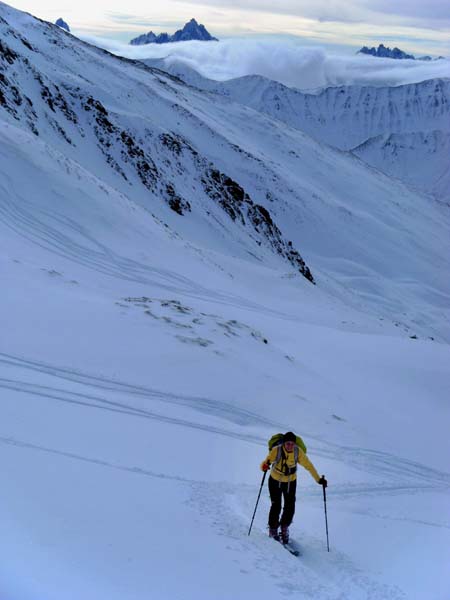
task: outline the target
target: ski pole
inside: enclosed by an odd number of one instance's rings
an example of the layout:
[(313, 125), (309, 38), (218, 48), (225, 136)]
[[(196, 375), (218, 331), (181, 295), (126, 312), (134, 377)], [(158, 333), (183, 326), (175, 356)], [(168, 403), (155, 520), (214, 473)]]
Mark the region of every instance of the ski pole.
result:
[[(327, 515), (326, 496), (326, 490), (325, 485), (322, 485), (323, 489), (324, 504), (325, 514), (326, 531), (327, 541), (327, 548), (328, 552), (330, 551), (329, 546), (328, 524), (327, 519)], [(323, 476), (322, 476), (323, 478), (325, 477)]]
[(261, 485), (259, 491), (258, 497), (256, 503), (253, 515), (248, 533), (248, 537), (249, 536), (251, 531), (254, 519), (259, 501), (261, 493), (265, 479), (267, 472), (266, 470), (263, 475)]

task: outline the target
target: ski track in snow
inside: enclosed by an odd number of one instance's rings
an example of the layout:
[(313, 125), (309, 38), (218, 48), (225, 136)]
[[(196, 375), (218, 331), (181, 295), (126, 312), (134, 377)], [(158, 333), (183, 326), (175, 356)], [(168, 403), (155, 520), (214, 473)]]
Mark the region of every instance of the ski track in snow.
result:
[[(188, 505), (202, 522), (224, 539), (223, 546), (235, 559), (243, 576), (269, 570), (283, 596), (307, 599), (316, 597), (332, 600), (406, 600), (407, 596), (396, 586), (377, 581), (375, 576), (360, 568), (344, 553), (332, 547), (324, 562), (326, 550), (324, 536), (302, 533), (300, 546), (303, 552), (299, 558), (287, 555), (285, 550), (271, 543), (264, 530), (265, 507), (261, 505), (251, 537), (246, 536), (258, 484), (218, 482), (211, 483), (158, 472), (146, 468), (48, 446), (2, 435), (0, 444), (26, 451), (36, 452), (132, 475), (155, 478), (161, 481), (175, 481), (190, 489)], [(72, 403), (81, 409), (108, 410), (127, 417), (156, 419), (172, 425), (199, 429), (256, 444), (264, 448), (266, 441), (264, 437), (240, 433), (191, 421), (173, 418), (134, 405), (127, 398), (143, 399), (148, 402), (183, 406), (204, 414), (220, 418), (237, 425), (254, 425), (282, 429), (281, 425), (235, 406), (204, 397), (184, 396), (81, 371), (62, 367), (5, 353), (0, 353), (0, 364), (7, 377), (0, 378), (0, 387), (40, 398)], [(450, 476), (411, 461), (405, 461), (387, 453), (330, 444), (316, 438), (320, 446), (312, 450), (314, 454), (341, 461), (385, 477), (386, 481), (372, 484), (351, 483), (332, 485), (328, 491), (328, 503), (345, 502), (350, 498), (418, 494), (432, 491), (444, 491), (450, 487)], [(364, 506), (358, 513), (382, 521), (404, 521), (435, 528), (450, 527), (441, 523), (383, 514)], [(301, 488), (302, 504), (317, 505), (322, 492), (312, 484)], [(109, 400), (104, 397), (105, 392), (118, 398)], [(286, 567), (290, 575), (286, 579)]]
[[(266, 533), (255, 522), (250, 538), (247, 533), (254, 495), (246, 494), (245, 505), (238, 498), (236, 492), (222, 485), (219, 490), (215, 490), (208, 484), (192, 484), (191, 506), (199, 510), (203, 519), (207, 519), (218, 532), (227, 539), (226, 549), (236, 554), (252, 557), (252, 570), (270, 571), (283, 595), (307, 599), (318, 597), (331, 600), (360, 600), (403, 600), (407, 596), (397, 587), (376, 582), (355, 566), (345, 554), (334, 549), (328, 554), (324, 539), (305, 535), (299, 545), (302, 553), (300, 557), (290, 556), (289, 577), (286, 577), (286, 551), (269, 539)], [(259, 523), (265, 517), (261, 514), (265, 511), (261, 509)], [(327, 561), (323, 560), (324, 552), (327, 556)]]
[[(58, 379), (80, 384), (99, 390), (130, 395), (166, 403), (185, 406), (209, 415), (219, 416), (238, 425), (252, 425), (257, 424), (278, 428), (286, 427), (281, 424), (261, 417), (257, 414), (222, 401), (195, 396), (185, 396), (177, 395), (147, 387), (130, 384), (98, 376), (88, 375), (77, 370), (57, 367), (37, 361), (27, 360), (0, 352), (0, 364), (45, 374)], [(4, 378), (0, 378), (0, 386), (30, 393), (90, 407), (119, 412), (150, 418), (160, 418), (165, 421), (165, 417), (141, 408), (125, 403), (111, 401), (92, 393), (78, 393), (56, 387), (44, 386), (17, 380), (11, 380)], [(168, 421), (187, 426), (196, 426), (196, 424), (174, 419)], [(225, 435), (234, 435), (233, 433), (222, 430), (217, 430)], [(261, 438), (254, 437), (255, 441), (260, 442)], [(201, 426), (206, 430), (216, 430)]]
[[(85, 373), (72, 369), (58, 367), (34, 360), (30, 360), (0, 352), (0, 365), (15, 372), (19, 371), (20, 377), (0, 377), (0, 388), (30, 395), (35, 399), (42, 398), (70, 404), (82, 408), (106, 411), (133, 417), (159, 421), (171, 425), (185, 427), (221, 435), (265, 447), (267, 441), (265, 437), (246, 432), (240, 432), (195, 421), (173, 417), (149, 409), (135, 406), (123, 398), (131, 396), (150, 402), (183, 406), (206, 415), (216, 417), (238, 426), (260, 426), (274, 430), (287, 430), (286, 424), (262, 418), (258, 414), (219, 400), (202, 397), (181, 395)], [(338, 501), (374, 493), (388, 495), (419, 493), (429, 491), (445, 491), (450, 489), (450, 474), (384, 452), (355, 447), (340, 446), (310, 435), (321, 446), (311, 446), (311, 452), (316, 456), (345, 463), (365, 473), (371, 473), (384, 479), (382, 483), (364, 484), (340, 484), (333, 486), (333, 495)], [(48, 385), (31, 381), (37, 375), (43, 375), (50, 380)], [(60, 386), (70, 383), (83, 387), (83, 391), (76, 392)], [(107, 399), (98, 393), (120, 394), (120, 400)], [(79, 457), (54, 449), (46, 450), (75, 458)], [(15, 442), (13, 438), (0, 438), (3, 443)], [(16, 441), (20, 445), (28, 446), (26, 442)], [(98, 459), (80, 458), (94, 462)], [(315, 496), (316, 492), (304, 492)]]
[[(0, 443), (14, 447), (52, 454), (72, 460), (90, 463), (97, 466), (143, 476), (178, 482), (190, 488), (190, 496), (187, 504), (221, 536), (225, 538), (224, 546), (227, 551), (251, 561), (251, 565), (240, 563), (242, 573), (269, 569), (282, 593), (306, 599), (317, 597), (333, 599), (372, 600), (399, 600), (407, 597), (398, 588), (374, 581), (351, 562), (345, 554), (333, 548), (324, 562), (325, 544), (324, 538), (303, 534), (301, 542), (302, 555), (298, 558), (291, 557), (290, 578), (285, 578), (286, 562), (285, 550), (273, 544), (261, 528), (264, 509), (260, 509), (259, 518), (255, 523), (251, 537), (247, 535), (249, 518), (254, 500), (255, 487), (250, 485), (235, 486), (225, 482), (209, 483), (161, 473), (138, 467), (123, 465), (70, 452), (63, 451), (0, 436)], [(307, 502), (311, 495), (316, 502), (321, 492), (312, 495), (302, 489), (302, 501)], [(371, 515), (384, 520), (393, 518), (385, 515)], [(435, 523), (415, 521), (421, 524), (443, 527)], [(335, 494), (334, 489), (328, 497), (331, 503)], [(412, 519), (396, 519), (407, 521)]]
[[(42, 210), (14, 195), (13, 182), (9, 179), (8, 189), (0, 184), (0, 222), (31, 243), (58, 256), (101, 274), (120, 280), (158, 288), (172, 293), (220, 304), (258, 311), (263, 314), (274, 315), (289, 320), (296, 320), (294, 317), (236, 295), (214, 291), (175, 272), (141, 263), (133, 259), (120, 255), (91, 235), (84, 227), (67, 217)], [(38, 213), (42, 214), (41, 219), (34, 215)], [(86, 243), (77, 242), (75, 238)], [(54, 222), (54, 227), (49, 223)]]
[[(446, 320), (439, 316), (445, 291), (435, 287), (428, 271), (440, 275), (433, 259), (443, 260), (446, 254), (432, 240), (446, 242), (444, 226), (436, 227), (442, 214), (429, 208), (399, 185), (388, 185), (388, 179), (359, 166), (359, 159), (346, 163), (337, 152), (330, 152), (285, 126), (224, 100), (210, 103), (208, 97), (130, 62), (120, 62), (102, 51), (84, 46), (55, 27), (47, 33), (47, 24), (26, 18), (16, 22), (15, 11), (11, 11), (12, 30), (5, 29), (5, 42), (18, 49), (19, 62), (12, 56), (11, 89), (33, 96), (41, 142), (37, 145), (24, 119), (16, 118), (26, 130), (15, 139), (13, 125), (5, 125), (8, 134), (0, 148), (0, 162), (6, 165), (0, 182), (0, 238), (5, 237), (6, 257), (14, 260), (15, 250), (56, 271), (62, 263), (109, 288), (116, 283), (113, 300), (135, 293), (155, 296), (154, 288), (173, 294), (173, 297), (196, 299), (211, 304), (240, 308), (284, 321), (301, 323), (300, 312), (293, 301), (281, 313), (276, 303), (246, 285), (238, 289), (217, 277), (210, 281), (203, 263), (225, 248), (224, 261), (243, 256), (248, 232), (224, 245), (209, 244), (210, 226), (193, 239), (188, 227), (163, 230), (164, 216), (154, 229), (158, 218), (128, 198), (125, 184), (119, 188), (98, 152), (100, 141), (89, 120), (80, 118), (80, 131), (92, 132), (70, 159), (56, 148), (68, 148), (55, 128), (61, 120), (68, 133), (74, 129), (51, 105), (31, 75), (25, 79), (23, 56), (29, 54), (36, 73), (55, 91), (58, 82), (63, 95), (71, 94), (69, 104), (85, 115), (79, 100), (90, 91), (104, 103), (99, 105), (125, 134), (134, 137), (147, 123), (151, 134), (167, 131), (174, 135), (174, 141), (195, 139), (201, 157), (249, 190), (256, 201), (268, 189), (265, 206), (274, 201), (273, 216), (287, 236), (294, 238), (302, 230), (305, 235), (305, 248), (315, 254), (318, 265), (330, 263), (325, 288), (333, 299), (341, 298), (340, 283), (349, 281), (349, 303), (355, 310), (395, 313), (401, 292), (419, 281), (417, 293), (404, 296), (418, 303), (418, 323), (425, 331), (430, 311), (439, 311), (435, 323), (442, 324)], [(132, 578), (133, 570), (127, 561), (126, 536), (121, 536), (121, 529), (143, 528), (143, 531), (167, 537), (179, 533), (176, 515), (173, 523), (155, 524), (153, 514), (146, 525), (138, 511), (139, 503), (123, 504), (128, 517), (112, 523), (114, 542), (118, 546), (117, 579), (114, 564), (115, 551), (100, 545), (106, 552), (90, 556), (86, 541), (103, 541), (102, 525), (96, 525), (106, 507), (104, 503), (92, 509), (92, 526), (89, 525), (90, 515), (78, 507), (78, 497), (69, 489), (67, 503), (54, 501), (59, 510), (54, 515), (51, 508), (59, 480), (56, 474), (88, 488), (88, 505), (103, 498), (121, 504), (120, 487), (144, 492), (142, 502), (158, 509), (180, 509), (180, 515), (198, 519), (200, 532), (215, 543), (220, 535), (217, 555), (200, 545), (189, 552), (203, 569), (210, 557), (219, 565), (219, 577), (213, 583), (218, 595), (224, 591), (217, 584), (224, 573), (233, 573), (228, 563), (233, 561), (249, 583), (276, 582), (257, 597), (291, 597), (309, 600), (411, 600), (395, 584), (406, 584), (409, 572), (402, 583), (391, 573), (392, 565), (382, 566), (383, 571), (358, 554), (358, 541), (346, 546), (344, 537), (359, 533), (360, 514), (378, 535), (396, 521), (412, 522), (401, 548), (409, 551), (410, 535), (431, 533), (429, 539), (441, 543), (441, 534), (437, 529), (450, 529), (446, 516), (428, 508), (436, 498), (437, 506), (450, 488), (450, 474), (396, 455), (403, 452), (400, 433), (399, 445), (391, 445), (394, 453), (347, 445), (355, 438), (351, 433), (343, 446), (304, 430), (312, 456), (326, 459), (326, 473), (336, 473), (337, 483), (329, 482), (328, 501), (344, 516), (343, 536), (336, 536), (336, 547), (345, 548), (348, 555), (332, 547), (327, 555), (324, 531), (311, 526), (322, 508), (322, 489), (310, 479), (301, 482), (301, 502), (312, 517), (312, 522), (298, 520), (305, 532), (296, 540), (297, 527), (292, 528), (294, 541), (299, 541), (304, 555), (295, 558), (271, 541), (264, 532), (269, 498), (264, 493), (251, 537), (246, 536), (260, 481), (259, 464), (248, 464), (237, 474), (224, 449), (239, 457), (244, 448), (264, 456), (269, 432), (291, 428), (275, 420), (241, 407), (244, 397), (234, 403), (215, 398), (215, 390), (202, 396), (171, 392), (169, 377), (161, 384), (168, 389), (119, 381), (117, 378), (64, 366), (70, 364), (70, 350), (54, 358), (63, 366), (32, 357), (33, 350), (28, 349), (29, 357), (0, 352), (0, 395), (3, 396), (6, 416), (0, 424), (0, 443), (10, 472), (12, 495), (5, 489), (6, 533), (12, 536), (13, 545), (5, 534), (5, 571), (10, 557), (20, 579), (29, 574), (30, 580), (42, 571), (35, 566), (48, 549), (55, 558), (70, 549), (65, 567), (83, 576), (76, 554), (78, 548), (92, 563), (92, 591), (84, 588), (97, 597), (108, 598), (97, 589), (104, 582), (120, 585), (122, 576), (129, 577), (129, 594), (135, 587), (141, 599), (149, 594), (163, 599), (167, 595), (153, 591), (191, 557), (178, 552), (173, 556), (173, 538), (169, 540), (172, 560), (153, 573), (149, 560), (157, 559), (161, 549), (158, 545), (150, 554), (136, 539), (131, 539), (130, 552), (142, 559), (142, 587)], [(148, 435), (162, 436), (168, 431), (186, 452), (190, 443), (201, 450), (204, 440), (213, 439), (230, 474), (229, 481), (213, 481), (206, 478), (226, 477), (213, 463), (209, 474), (202, 463), (176, 466), (179, 476), (170, 461), (152, 461), (152, 455), (141, 450), (156, 447)], [(192, 188), (192, 203), (203, 211), (209, 204), (209, 200), (197, 201), (196, 169), (188, 159), (162, 154), (173, 166), (160, 172), (163, 182), (172, 182), (176, 191)], [(37, 523), (36, 533), (50, 526), (46, 544), (33, 546), (27, 521)], [(72, 536), (63, 539), (64, 519), (85, 538), (79, 546)], [(434, 573), (431, 568), (410, 552), (407, 565), (416, 565), (419, 572)], [(390, 560), (396, 555), (383, 538), (374, 545)], [(212, 218), (224, 237), (231, 229), (213, 211)], [(93, 494), (88, 482), (104, 479), (101, 494)], [(201, 597), (208, 597), (196, 580), (196, 572), (188, 574), (188, 583), (196, 584)], [(402, 249), (418, 254), (417, 268), (408, 273), (411, 255)], [(261, 402), (260, 409), (270, 417), (280, 413)], [(132, 161), (125, 170), (131, 181), (137, 180)], [(11, 271), (11, 279), (18, 283), (17, 294), (22, 294), (19, 273)], [(13, 548), (23, 525), (25, 543)], [(321, 383), (329, 389), (335, 384), (325, 373)], [(409, 511), (406, 507), (412, 496), (422, 495)], [(423, 219), (423, 226), (415, 221), (413, 207), (417, 200), (419, 208), (416, 219)], [(131, 382), (136, 377), (134, 364), (126, 376)], [(67, 585), (56, 599), (76, 590)], [(385, 248), (390, 249), (395, 260), (385, 261)], [(43, 349), (47, 341), (45, 327), (39, 341)], [(16, 25), (27, 34), (23, 39), (15, 34)], [(165, 259), (168, 238), (176, 237)], [(175, 263), (185, 253), (187, 267)], [(165, 493), (169, 489), (176, 496), (171, 504)], [(78, 367), (85, 368), (81, 354), (75, 359)], [(364, 252), (377, 237), (373, 252)], [(128, 597), (115, 588), (114, 597)], [(445, 563), (436, 551), (433, 560)], [(389, 436), (398, 433), (390, 423)], [(363, 251), (359, 265), (353, 258)], [(33, 490), (33, 483), (49, 482)], [(22, 567), (23, 556), (33, 558)], [(31, 595), (39, 593), (27, 582)], [(143, 145), (152, 154), (155, 145)], [(185, 180), (176, 169), (189, 173)], [(82, 95), (72, 96), (76, 85)], [(14, 529), (15, 515), (22, 523)], [(139, 382), (148, 380), (141, 370)], [(340, 264), (341, 244), (345, 264)], [(145, 468), (154, 464), (161, 472)], [(378, 207), (387, 207), (381, 218)], [(118, 444), (113, 436), (118, 433), (122, 438)], [(49, 568), (52, 577), (61, 573)], [(38, 295), (44, 309), (45, 296)], [(40, 420), (46, 424), (41, 430), (37, 425)], [(78, 70), (87, 69), (78, 80)], [(213, 271), (220, 276), (221, 264)], [(152, 290), (127, 289), (141, 286)], [(89, 146), (98, 148), (91, 156)], [(226, 389), (216, 393), (225, 398)], [(333, 248), (338, 248), (335, 265)], [(293, 296), (301, 286), (291, 288)], [(107, 352), (101, 364), (108, 364)], [(359, 294), (350, 298), (352, 288)], [(241, 588), (232, 597), (241, 597)], [(42, 285), (41, 276), (33, 284)], [(20, 319), (20, 311), (10, 317)], [(7, 120), (14, 122), (14, 116), (7, 115)], [(23, 187), (16, 185), (23, 176)], [(140, 209), (133, 218), (130, 211)], [(0, 12), (10, 10), (1, 5)]]
[[(29, 211), (19, 205), (26, 203), (18, 197), (13, 201), (7, 201), (9, 192), (1, 195), (4, 204), (0, 206), (1, 220), (14, 231), (29, 241), (57, 255), (95, 271), (121, 280), (148, 285), (157, 285), (168, 291), (203, 297), (198, 293), (202, 292), (208, 298), (208, 290), (173, 272), (144, 265), (132, 259), (120, 256), (88, 233), (86, 229), (68, 218), (40, 211), (45, 219), (39, 219), (32, 214), (38, 211), (30, 205)], [(85, 240), (85, 245), (76, 242), (67, 234), (71, 233)], [(53, 221), (60, 227), (50, 227), (48, 221)], [(61, 225), (66, 234), (61, 233)]]

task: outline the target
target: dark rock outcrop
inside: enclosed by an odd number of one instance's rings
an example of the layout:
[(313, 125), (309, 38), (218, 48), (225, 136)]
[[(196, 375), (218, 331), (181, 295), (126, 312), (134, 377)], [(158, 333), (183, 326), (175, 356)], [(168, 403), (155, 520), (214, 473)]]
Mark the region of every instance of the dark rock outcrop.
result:
[(202, 23), (199, 25), (195, 19), (191, 19), (182, 29), (178, 30), (172, 35), (164, 33), (157, 35), (151, 31), (135, 38), (130, 41), (130, 45), (144, 45), (153, 43), (162, 44), (172, 42), (177, 42), (194, 40), (201, 41), (218, 41), (216, 37), (211, 36)]
[(370, 48), (365, 46), (358, 51), (358, 53), (375, 56), (376, 57), (388, 58), (399, 59), (410, 59), (415, 60), (415, 56), (408, 54), (396, 47), (392, 49), (381, 44), (376, 48), (374, 47)]
[(61, 18), (59, 18), (55, 23), (55, 24), (68, 32), (70, 32), (70, 28), (68, 24)]

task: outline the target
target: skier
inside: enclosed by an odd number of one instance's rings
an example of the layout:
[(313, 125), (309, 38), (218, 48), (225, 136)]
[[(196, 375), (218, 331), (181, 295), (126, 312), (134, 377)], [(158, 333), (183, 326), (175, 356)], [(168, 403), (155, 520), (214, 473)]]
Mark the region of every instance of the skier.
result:
[[(293, 432), (286, 432), (283, 437), (281, 445), (273, 447), (261, 466), (261, 471), (268, 471), (272, 465), (271, 473), (269, 478), (268, 485), (271, 501), (271, 505), (268, 522), (269, 526), (269, 536), (286, 545), (289, 541), (289, 526), (292, 522), (295, 511), (296, 489), (296, 477), (297, 463), (307, 469), (318, 484), (327, 487), (327, 481), (324, 476), (320, 477), (315, 468), (301, 448), (297, 446), (297, 438)], [(284, 499), (284, 506), (281, 521), (279, 517), (282, 506), (282, 495)], [(278, 530), (281, 525), (281, 538)], [(294, 459), (297, 454), (297, 461)]]

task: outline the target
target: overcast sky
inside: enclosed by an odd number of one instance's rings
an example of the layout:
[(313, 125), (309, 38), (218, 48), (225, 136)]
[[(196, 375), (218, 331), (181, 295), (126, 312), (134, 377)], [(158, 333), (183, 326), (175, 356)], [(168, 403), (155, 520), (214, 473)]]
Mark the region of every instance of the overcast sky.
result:
[(53, 22), (59, 17), (64, 18), (76, 34), (100, 36), (126, 41), (139, 34), (152, 30), (157, 33), (164, 31), (173, 32), (193, 17), (205, 25), (212, 35), (220, 38), (281, 35), (298, 37), (306, 45), (316, 45), (339, 48), (350, 53), (358, 46), (383, 44), (400, 48), (417, 54), (450, 55), (450, 0), (144, 0), (23, 0), (8, 0), (8, 4)]

